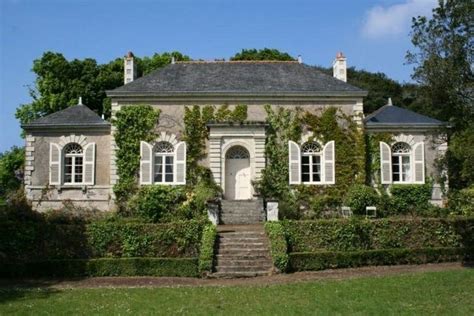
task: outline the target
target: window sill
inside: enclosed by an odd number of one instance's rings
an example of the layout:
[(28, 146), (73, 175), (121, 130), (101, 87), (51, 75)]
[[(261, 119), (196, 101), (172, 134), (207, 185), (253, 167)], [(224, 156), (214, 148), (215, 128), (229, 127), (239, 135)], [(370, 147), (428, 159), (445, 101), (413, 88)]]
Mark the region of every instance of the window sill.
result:
[(316, 186), (325, 185), (333, 185), (331, 184), (330, 184), (322, 182), (303, 182), (300, 184), (305, 185), (318, 185)]

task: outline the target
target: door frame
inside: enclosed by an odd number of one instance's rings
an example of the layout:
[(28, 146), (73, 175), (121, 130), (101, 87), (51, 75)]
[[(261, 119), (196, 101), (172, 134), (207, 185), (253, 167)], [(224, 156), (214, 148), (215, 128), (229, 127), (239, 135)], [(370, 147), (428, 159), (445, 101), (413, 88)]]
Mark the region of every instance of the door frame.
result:
[(223, 195), (225, 198), (226, 182), (226, 159), (227, 151), (231, 149), (232, 147), (237, 146), (242, 146), (248, 151), (249, 155), (250, 179), (250, 195), (252, 200), (255, 192), (252, 183), (253, 178), (254, 180), (254, 161), (255, 159), (253, 150), (251, 150), (251, 145), (244, 140), (235, 140), (231, 141), (227, 143), (222, 147), (221, 154), (221, 187), (223, 191)]

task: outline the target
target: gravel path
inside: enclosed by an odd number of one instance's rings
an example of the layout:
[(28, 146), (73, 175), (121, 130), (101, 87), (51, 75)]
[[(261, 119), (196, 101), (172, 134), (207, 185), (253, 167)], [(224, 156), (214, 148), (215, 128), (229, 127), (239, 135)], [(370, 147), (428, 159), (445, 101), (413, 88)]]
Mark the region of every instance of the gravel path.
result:
[(300, 282), (332, 280), (341, 280), (366, 277), (376, 277), (405, 274), (414, 273), (459, 270), (473, 267), (471, 266), (465, 266), (460, 263), (442, 263), (438, 264), (408, 265), (367, 267), (342, 269), (332, 269), (320, 271), (308, 272), (300, 272), (288, 274), (279, 274), (252, 278), (230, 279), (207, 279), (175, 277), (99, 277), (68, 279), (0, 279), (0, 288), (24, 287), (29, 288), (54, 288), (58, 289), (73, 288), (104, 288), (109, 287), (113, 288), (122, 287), (171, 287), (194, 286), (255, 286), (292, 283), (296, 282)]

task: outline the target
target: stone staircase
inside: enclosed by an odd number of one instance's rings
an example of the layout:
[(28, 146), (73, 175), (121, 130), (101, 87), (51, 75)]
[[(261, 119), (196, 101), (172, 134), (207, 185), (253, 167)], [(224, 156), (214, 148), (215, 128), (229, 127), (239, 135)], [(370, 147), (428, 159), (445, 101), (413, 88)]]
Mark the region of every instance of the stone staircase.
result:
[(222, 225), (218, 226), (218, 236), (216, 249), (215, 266), (215, 272), (209, 277), (220, 278), (229, 278), (250, 277), (270, 275), (273, 271), (273, 265), (269, 248), (269, 242), (266, 236), (262, 224), (258, 225)]
[(220, 224), (236, 225), (245, 224), (253, 224), (265, 221), (265, 215), (263, 207), (263, 202), (260, 198), (255, 200), (221, 200)]

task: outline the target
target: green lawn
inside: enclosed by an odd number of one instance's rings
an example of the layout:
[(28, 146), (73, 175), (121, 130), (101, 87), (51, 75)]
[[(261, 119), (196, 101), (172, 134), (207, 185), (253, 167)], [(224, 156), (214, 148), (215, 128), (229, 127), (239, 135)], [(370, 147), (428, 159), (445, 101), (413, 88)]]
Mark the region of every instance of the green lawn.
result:
[(275, 315), (302, 314), (359, 314), (368, 315), (403, 314), (425, 314), (474, 315), (474, 268), (454, 271), (422, 273), (400, 276), (373, 278), (365, 278), (341, 281), (323, 281), (307, 283), (296, 283), (284, 285), (257, 286), (213, 287), (149, 288), (111, 289), (72, 289), (68, 290), (38, 289), (21, 290), (7, 289), (0, 290), (0, 314), (30, 314), (34, 315), (51, 314), (155, 314), (195, 314), (206, 315), (213, 314), (240, 315), (245, 316), (257, 314)]

